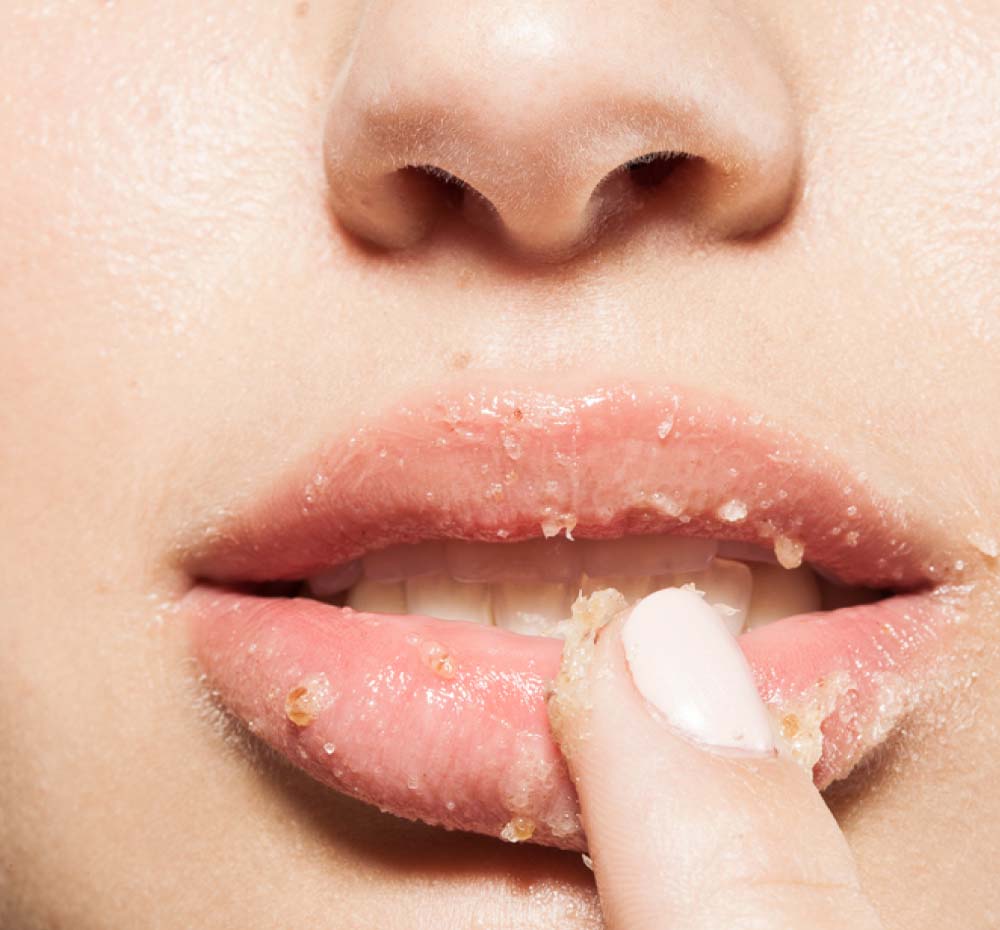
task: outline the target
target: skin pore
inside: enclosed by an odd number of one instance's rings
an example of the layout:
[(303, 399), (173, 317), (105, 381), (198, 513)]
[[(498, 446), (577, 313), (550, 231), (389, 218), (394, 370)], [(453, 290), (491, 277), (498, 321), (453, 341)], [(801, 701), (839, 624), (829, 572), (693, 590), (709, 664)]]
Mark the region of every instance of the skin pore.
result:
[[(1000, 536), (1000, 317), (995, 73), (1000, 17), (990, 3), (666, 2), (528, 2), (188, 0), (69, 4), (0, 0), (0, 204), (0, 561), (6, 567), (0, 619), (0, 925), (25, 930), (53, 927), (599, 928), (593, 878), (575, 855), (446, 832), (394, 819), (338, 795), (277, 762), (230, 724), (203, 691), (174, 602), (190, 587), (177, 544), (189, 531), (262, 494), (321, 443), (418, 392), (490, 378), (548, 380), (587, 370), (596, 379), (669, 380), (735, 400), (828, 447), (939, 532), (952, 559), (965, 562), (972, 606), (939, 684), (871, 764), (827, 795), (887, 928), (985, 926), (1000, 909), (994, 866), (1000, 849), (1000, 801), (993, 785), (1000, 710), (1000, 566), (989, 542)], [(408, 186), (382, 211), (365, 206), (385, 192), (366, 172), (384, 150), (400, 163), (424, 159), (489, 196), (496, 215), (478, 205), (424, 228), (443, 192)], [(694, 153), (643, 207), (600, 178), (652, 149)], [(395, 122), (372, 102), (395, 79), (406, 92)], [(424, 130), (445, 119), (447, 136)]]

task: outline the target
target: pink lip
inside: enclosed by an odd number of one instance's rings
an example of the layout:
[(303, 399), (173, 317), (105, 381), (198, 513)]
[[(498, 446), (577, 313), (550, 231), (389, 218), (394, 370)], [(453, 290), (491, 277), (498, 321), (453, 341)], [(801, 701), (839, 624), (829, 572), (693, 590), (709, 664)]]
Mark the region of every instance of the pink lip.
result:
[[(320, 781), (404, 817), (497, 836), (515, 815), (532, 819), (536, 842), (583, 850), (574, 792), (546, 722), (545, 693), (558, 668), (561, 643), (469, 624), (364, 614), (303, 599), (257, 597), (219, 588), (222, 583), (298, 578), (388, 545), (443, 537), (497, 541), (538, 537), (545, 526), (569, 525), (578, 538), (661, 532), (772, 544), (779, 535), (803, 543), (807, 561), (849, 583), (914, 591), (938, 581), (929, 534), (820, 450), (755, 416), (680, 390), (622, 387), (567, 396), (540, 392), (484, 389), (429, 401), (363, 426), (307, 464), (286, 488), (188, 547), (188, 570), (206, 580), (189, 595), (194, 651), (223, 703), (261, 738)], [(812, 771), (820, 787), (845, 774), (888, 732), (887, 687), (897, 714), (930, 661), (946, 647), (942, 635), (954, 610), (939, 592), (927, 590), (856, 608), (783, 620), (739, 638), (763, 693), (793, 732), (806, 724), (807, 709), (821, 714), (822, 754)], [(304, 727), (288, 719), (285, 698), (303, 684), (316, 699)]]

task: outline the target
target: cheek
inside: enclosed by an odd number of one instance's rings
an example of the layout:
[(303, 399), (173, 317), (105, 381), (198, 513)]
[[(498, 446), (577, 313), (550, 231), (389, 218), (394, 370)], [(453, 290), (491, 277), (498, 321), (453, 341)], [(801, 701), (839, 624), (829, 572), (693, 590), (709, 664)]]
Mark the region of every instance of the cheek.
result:
[(21, 329), (43, 328), (46, 316), (38, 308), (58, 314), (60, 326), (49, 325), (49, 335), (82, 351), (128, 341), (132, 350), (151, 340), (180, 340), (199, 328), (212, 327), (226, 308), (267, 287), (267, 273), (277, 271), (276, 251), (292, 265), (313, 259), (323, 232), (321, 164), (305, 149), (310, 138), (318, 139), (315, 74), (306, 73), (308, 57), (290, 52), (291, 8), (255, 11), (254, 17), (228, 3), (178, 4), (166, 12), (140, 8), (92, 11), (85, 25), (76, 17), (35, 24), (25, 12), (15, 25), (13, 51), (0, 66), (6, 86), (18, 88), (0, 117), (5, 163), (0, 182), (5, 209), (0, 224), (2, 283)]
[(307, 315), (330, 307), (332, 286), (315, 287), (316, 269), (335, 261), (324, 203), (320, 145), (322, 116), (313, 53), (297, 46), (293, 6), (264, 4), (249, 17), (244, 5), (218, 3), (96, 9), (59, 20), (18, 11), (0, 68), (0, 82), (14, 90), (0, 113), (0, 201), (0, 359), (1, 423), (20, 453), (1, 464), (7, 487), (20, 489), (11, 506), (19, 513), (49, 512), (54, 499), (77, 502), (60, 519), (68, 521), (90, 500), (98, 514), (123, 505), (95, 489), (94, 475), (107, 474), (140, 510), (139, 492), (167, 497), (183, 492), (182, 470), (206, 456), (204, 444), (177, 452), (199, 428), (209, 431), (239, 399), (270, 357), (292, 357), (288, 307)]

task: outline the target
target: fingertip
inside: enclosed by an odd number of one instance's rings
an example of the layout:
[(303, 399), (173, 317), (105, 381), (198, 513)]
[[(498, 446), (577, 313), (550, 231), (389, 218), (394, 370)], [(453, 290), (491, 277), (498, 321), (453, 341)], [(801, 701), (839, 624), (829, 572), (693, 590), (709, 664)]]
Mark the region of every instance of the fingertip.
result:
[[(776, 751), (771, 719), (753, 684), (751, 670), (724, 623), (694, 592), (674, 590), (653, 594), (628, 611), (611, 598), (590, 604), (590, 622), (568, 641), (563, 669), (549, 704), (553, 727), (574, 779), (605, 917), (609, 930), (641, 930), (671, 926), (824, 927), (836, 923), (774, 924), (771, 917), (822, 907), (832, 888), (861, 913), (867, 907), (847, 843), (807, 773)], [(731, 913), (752, 915), (739, 925), (724, 922)], [(774, 895), (760, 895), (760, 887), (772, 887)], [(870, 921), (857, 923), (860, 929), (878, 926)], [(712, 923), (714, 908), (721, 923)]]

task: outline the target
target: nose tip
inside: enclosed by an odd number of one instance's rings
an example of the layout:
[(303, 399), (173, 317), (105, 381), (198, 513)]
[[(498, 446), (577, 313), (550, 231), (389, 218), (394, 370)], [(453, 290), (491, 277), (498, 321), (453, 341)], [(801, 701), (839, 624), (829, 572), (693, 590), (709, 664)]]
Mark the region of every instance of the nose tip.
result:
[(429, 238), (444, 218), (457, 219), (519, 254), (553, 261), (595, 243), (610, 228), (623, 229), (649, 216), (715, 237), (742, 236), (772, 225), (787, 210), (796, 182), (798, 139), (788, 89), (754, 33), (732, 16), (720, 17), (692, 0), (689, 8), (652, 0), (583, 13), (577, 0), (539, 4), (469, 0), (458, 18), (443, 0), (383, 0), (370, 6), (333, 92), (327, 120), (325, 154), (332, 209), (345, 229), (367, 242), (386, 249), (407, 249)]

